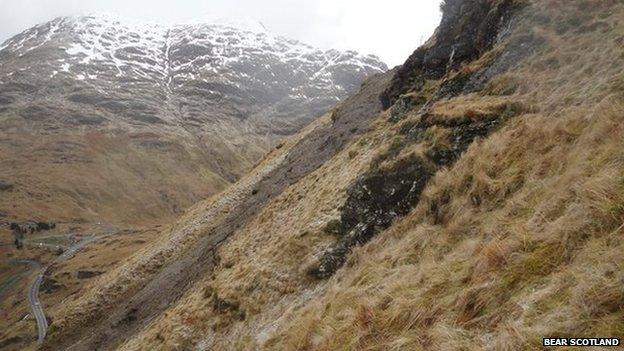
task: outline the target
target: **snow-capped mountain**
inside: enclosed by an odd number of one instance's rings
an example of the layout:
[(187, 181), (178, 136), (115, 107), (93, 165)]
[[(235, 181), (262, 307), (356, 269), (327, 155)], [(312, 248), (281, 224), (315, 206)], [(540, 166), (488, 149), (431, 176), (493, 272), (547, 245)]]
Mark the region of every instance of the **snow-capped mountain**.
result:
[[(0, 47), (0, 78), (3, 83), (18, 81), (26, 83), (36, 82), (34, 90), (54, 86), (53, 94), (64, 93), (60, 85), (68, 87), (65, 98), (75, 104), (93, 105), (106, 116), (108, 111), (136, 122), (158, 122), (183, 118), (198, 127), (207, 122), (220, 123), (222, 118), (233, 117), (240, 119), (269, 119), (281, 125), (299, 125), (324, 112), (339, 100), (355, 90), (366, 76), (386, 70), (386, 66), (374, 56), (364, 56), (351, 51), (342, 52), (334, 50), (322, 51), (296, 41), (273, 35), (265, 31), (254, 32), (224, 24), (208, 24), (165, 26), (154, 24), (141, 24), (121, 22), (112, 18), (91, 16), (74, 18), (60, 18), (32, 28), (9, 40)], [(0, 87), (3, 101), (11, 100), (5, 87)]]
[[(387, 69), (375, 56), (365, 56), (351, 51), (319, 50), (299, 42), (274, 35), (261, 26), (240, 28), (224, 23), (176, 25), (143, 24), (100, 16), (59, 18), (32, 28), (0, 44), (0, 151), (0, 180), (15, 184), (14, 192), (0, 200), (0, 214), (31, 216), (46, 212), (40, 217), (86, 216), (96, 218), (104, 216), (135, 219), (148, 213), (148, 218), (175, 213), (201, 198), (221, 189), (246, 171), (283, 136), (291, 134), (356, 90), (365, 77)], [(33, 187), (38, 187), (37, 196), (31, 196)], [(82, 174), (72, 180), (70, 174)]]

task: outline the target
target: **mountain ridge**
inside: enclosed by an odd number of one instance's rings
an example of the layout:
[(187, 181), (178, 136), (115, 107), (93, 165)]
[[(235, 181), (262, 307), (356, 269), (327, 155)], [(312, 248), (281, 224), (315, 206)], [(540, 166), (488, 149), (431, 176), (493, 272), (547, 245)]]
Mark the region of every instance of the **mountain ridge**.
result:
[[(15, 169), (26, 172), (31, 161), (52, 166), (53, 170), (40, 175), (35, 172), (32, 187), (46, 196), (53, 193), (53, 200), (34, 200), (36, 210), (25, 208), (6, 211), (11, 215), (25, 219), (32, 215), (66, 221), (82, 220), (131, 222), (135, 218), (147, 223), (161, 215), (173, 216), (190, 204), (214, 193), (239, 177), (283, 137), (292, 134), (356, 89), (366, 76), (387, 70), (386, 66), (376, 58), (349, 51), (322, 50), (266, 32), (256, 33), (221, 25), (203, 24), (184, 25), (126, 24), (112, 17), (63, 17), (38, 25), (6, 41), (0, 51), (0, 129), (8, 135), (2, 147), (7, 156), (1, 180), (17, 184), (8, 201), (19, 204), (27, 186), (15, 176)], [(126, 182), (135, 199), (148, 197), (152, 208), (145, 212), (136, 200), (123, 201), (122, 182)], [(40, 159), (16, 145), (30, 140)], [(65, 184), (61, 172), (83, 174), (69, 184)], [(177, 174), (162, 184), (149, 174)], [(119, 214), (119, 204), (129, 204), (130, 210)], [(61, 182), (47, 180), (50, 173)], [(175, 177), (185, 180), (183, 185), (176, 184)]]

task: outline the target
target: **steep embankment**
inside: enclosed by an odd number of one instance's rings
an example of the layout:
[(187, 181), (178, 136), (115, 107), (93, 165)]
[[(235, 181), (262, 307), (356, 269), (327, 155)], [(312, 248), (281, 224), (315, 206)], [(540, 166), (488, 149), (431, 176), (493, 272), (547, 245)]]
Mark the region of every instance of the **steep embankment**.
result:
[[(299, 136), (282, 144), (250, 174), (218, 196), (197, 205), (163, 235), (163, 240), (150, 250), (136, 255), (134, 260), (104, 276), (92, 285), (94, 289), (75, 303), (60, 309), (60, 320), (52, 326), (52, 332), (59, 331), (58, 335), (51, 334), (50, 348), (58, 348), (57, 341), (65, 347), (79, 340), (76, 349), (91, 349), (98, 346), (109, 348), (118, 344), (178, 300), (184, 291), (204, 275), (211, 272), (215, 263), (214, 253), (219, 244), (254, 217), (265, 204), (289, 186), (316, 169), (343, 147), (349, 140), (365, 131), (367, 125), (374, 116), (381, 111), (381, 104), (377, 98), (387, 84), (392, 74), (386, 73), (364, 84), (360, 91), (333, 112), (333, 116), (349, 116), (341, 122), (332, 123), (328, 115), (310, 126)], [(108, 317), (100, 321), (103, 315)]]
[[(51, 349), (78, 340), (78, 325), (92, 319), (86, 332), (103, 330), (95, 319), (127, 296), (134, 296), (171, 267), (202, 266), (159, 312), (142, 319), (123, 342), (122, 349), (271, 349), (280, 350), (391, 349), (537, 349), (545, 335), (623, 336), (622, 230), (624, 219), (624, 115), (624, 51), (624, 5), (621, 1), (557, 0), (524, 1), (446, 0), (443, 20), (435, 35), (396, 72), (371, 79), (356, 96), (346, 101), (332, 114), (270, 154), (249, 178), (213, 200), (198, 205), (171, 229), (170, 240), (143, 252), (119, 271), (101, 278), (93, 291), (71, 304), (69, 311), (58, 311), (53, 335), (47, 346)], [(236, 214), (237, 226), (207, 218), (213, 213)], [(184, 252), (186, 246), (209, 253), (209, 265)], [(240, 199), (232, 206), (230, 194), (240, 191)], [(116, 344), (105, 338), (105, 349)], [(208, 240), (215, 246), (195, 245)], [(80, 343), (80, 350), (94, 344)], [(226, 224), (226, 233), (216, 227)]]

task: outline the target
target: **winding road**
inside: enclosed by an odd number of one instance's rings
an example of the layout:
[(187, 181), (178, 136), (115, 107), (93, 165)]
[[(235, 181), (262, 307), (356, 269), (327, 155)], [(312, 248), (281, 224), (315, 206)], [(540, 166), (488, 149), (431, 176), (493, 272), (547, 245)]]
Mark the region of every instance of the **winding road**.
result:
[(36, 318), (38, 334), (38, 342), (42, 343), (47, 333), (48, 323), (46, 318), (42, 307), (38, 297), (39, 290), (42, 283), (45, 270), (44, 270), (39, 273), (29, 289), (28, 296), (29, 301), (33, 314)]
[(92, 236), (82, 240), (65, 251), (47, 266), (40, 271), (30, 287), (28, 294), (28, 300), (37, 323), (38, 337), (38, 343), (41, 344), (45, 338), (46, 334), (47, 334), (48, 324), (43, 308), (39, 300), (39, 291), (44, 278), (45, 272), (54, 264), (59, 263), (72, 257), (77, 252), (93, 241), (102, 239), (112, 234), (111, 233), (99, 236)]

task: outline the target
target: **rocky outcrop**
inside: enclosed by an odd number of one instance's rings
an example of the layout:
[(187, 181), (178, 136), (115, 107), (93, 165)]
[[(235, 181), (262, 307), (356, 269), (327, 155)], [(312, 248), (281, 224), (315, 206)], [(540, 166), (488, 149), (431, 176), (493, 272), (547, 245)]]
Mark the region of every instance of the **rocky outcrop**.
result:
[(445, 0), (441, 7), (443, 14), (441, 23), (433, 37), (423, 46), (417, 49), (398, 70), (394, 77), (391, 86), (379, 96), (385, 109), (389, 108), (396, 102), (400, 95), (412, 91), (420, 90), (428, 79), (439, 79), (452, 69), (457, 69), (462, 63), (476, 59), (492, 47), (502, 29), (509, 23), (514, 12), (522, 6), (522, 0)]
[(19, 223), (14, 222), (10, 223), (10, 229), (17, 232), (24, 234), (28, 233), (31, 234), (35, 232), (50, 230), (56, 228), (56, 223), (50, 222), (33, 221), (29, 222)]
[(14, 187), (14, 185), (10, 183), (0, 180), (0, 191), (9, 191), (13, 189)]
[[(505, 120), (518, 114), (523, 108), (515, 104), (503, 105), (488, 113), (474, 112), (470, 115), (450, 117), (432, 116), (426, 106), (439, 99), (480, 90), (494, 76), (503, 72), (520, 60), (533, 53), (539, 45), (539, 41), (530, 35), (518, 37), (506, 43), (504, 54), (496, 56), (473, 72), (458, 69), (464, 63), (472, 62), (480, 57), (501, 39), (501, 31), (512, 19), (512, 14), (522, 6), (521, 2), (512, 0), (493, 1), (483, 0), (447, 0), (442, 5), (443, 16), (441, 24), (431, 40), (413, 53), (403, 66), (399, 67), (393, 77), (389, 87), (379, 94), (383, 109), (388, 109), (390, 123), (399, 123), (411, 113), (418, 115), (417, 122), (412, 119), (401, 124), (398, 138), (394, 139), (386, 152), (379, 155), (372, 163), (370, 171), (362, 176), (351, 186), (338, 223), (330, 223), (326, 232), (337, 236), (336, 242), (318, 257), (318, 262), (308, 269), (308, 273), (317, 278), (327, 278), (343, 265), (353, 247), (367, 242), (377, 233), (389, 227), (396, 218), (406, 215), (418, 202), (422, 191), (430, 178), (441, 168), (451, 166), (477, 137), (485, 137)], [(401, 150), (415, 143), (421, 143), (424, 151), (422, 155), (400, 156)], [(429, 80), (440, 80), (435, 91), (429, 91), (425, 84)], [(437, 142), (432, 141), (432, 133), (438, 133)]]
[[(419, 121), (401, 129), (405, 137), (391, 146), (392, 150), (381, 157), (388, 159), (389, 166), (379, 167), (374, 162), (371, 170), (358, 178), (356, 182), (347, 190), (348, 197), (341, 211), (340, 222), (329, 222), (326, 232), (337, 236), (336, 243), (319, 256), (319, 263), (311, 267), (308, 273), (317, 278), (326, 278), (334, 274), (345, 262), (353, 247), (368, 242), (376, 234), (389, 227), (395, 219), (406, 215), (418, 203), (422, 191), (431, 177), (441, 168), (452, 165), (476, 138), (486, 136), (501, 123), (519, 113), (521, 108), (511, 104), (494, 113), (453, 120), (439, 120), (430, 115), (423, 115)], [(401, 150), (415, 143), (422, 143), (425, 148), (424, 157), (412, 155), (393, 161), (392, 157), (398, 155)], [(426, 146), (425, 140), (434, 127), (439, 133), (447, 136), (445, 141)], [(376, 162), (384, 162), (383, 159)]]
[(337, 243), (322, 254), (319, 265), (312, 268), (309, 273), (318, 278), (325, 278), (330, 276), (343, 265), (352, 247), (366, 243), (378, 232), (390, 226), (393, 219), (406, 214), (417, 201), (420, 194), (432, 172), (430, 165), (424, 160), (416, 157), (402, 160), (389, 169), (370, 172), (360, 177), (348, 191), (348, 198), (342, 210), (340, 225), (335, 226), (333, 233), (338, 236)]
[(91, 278), (99, 275), (103, 273), (102, 272), (96, 271), (91, 271), (79, 270), (77, 273), (77, 278), (80, 279), (89, 279)]

